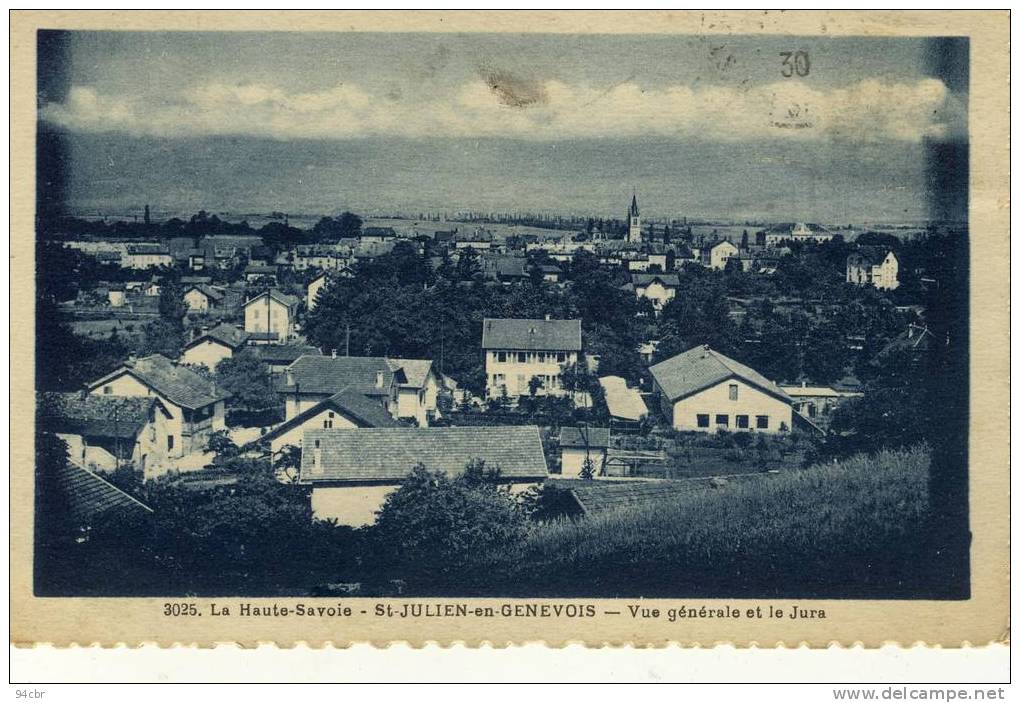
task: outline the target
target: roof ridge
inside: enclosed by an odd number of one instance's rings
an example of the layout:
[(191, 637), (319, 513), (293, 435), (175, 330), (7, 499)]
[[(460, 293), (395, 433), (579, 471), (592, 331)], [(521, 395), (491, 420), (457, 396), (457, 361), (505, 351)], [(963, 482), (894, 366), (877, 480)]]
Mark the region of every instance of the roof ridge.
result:
[(154, 510), (118, 487), (97, 474), (89, 470), (83, 466), (74, 462), (67, 462), (71, 465), (100, 481), (111, 488), (118, 493), (123, 495), (152, 514)]

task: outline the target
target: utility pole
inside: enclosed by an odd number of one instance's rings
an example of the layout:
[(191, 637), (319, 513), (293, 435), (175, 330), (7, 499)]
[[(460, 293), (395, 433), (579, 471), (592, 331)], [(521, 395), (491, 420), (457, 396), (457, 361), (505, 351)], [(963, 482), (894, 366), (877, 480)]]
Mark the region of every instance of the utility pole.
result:
[(119, 471), (121, 467), (121, 448), (119, 432), (118, 413), (120, 408), (114, 407), (112, 418), (114, 423), (115, 445), (115, 471)]

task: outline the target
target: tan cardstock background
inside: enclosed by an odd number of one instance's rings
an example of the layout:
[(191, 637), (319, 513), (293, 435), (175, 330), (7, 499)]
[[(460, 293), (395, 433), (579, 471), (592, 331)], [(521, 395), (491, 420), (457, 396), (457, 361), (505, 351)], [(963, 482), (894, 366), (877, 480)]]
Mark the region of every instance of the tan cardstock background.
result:
[[(419, 647), (428, 642), (506, 645), (524, 643), (661, 646), (671, 643), (702, 647), (724, 642), (745, 646), (856, 644), (923, 643), (953, 647), (1009, 641), (1009, 418), (1009, 281), (1009, 12), (785, 12), (335, 12), (16, 12), (11, 13), (11, 373), (10, 570), (11, 642), (24, 647), (37, 643), (98, 645), (157, 643), (161, 645), (272, 642), (281, 646), (405, 642)], [(370, 613), (376, 603), (401, 604), (401, 600), (349, 599), (344, 602), (370, 614), (343, 618), (164, 618), (162, 598), (34, 598), (32, 590), (34, 307), (34, 165), (36, 114), (35, 31), (40, 28), (73, 29), (266, 31), (509, 32), (722, 35), (779, 35), (970, 36), (970, 135), (971, 347), (970, 510), (972, 532), (972, 598), (966, 601), (809, 601), (808, 607), (826, 609), (826, 620), (647, 620), (601, 615), (602, 609), (623, 610), (628, 604), (656, 607), (793, 605), (791, 600), (613, 600), (583, 599), (568, 602), (596, 604), (598, 618), (375, 618)], [(235, 608), (241, 601), (262, 605), (295, 603), (295, 599), (220, 598), (195, 600), (206, 613), (209, 600)], [(498, 607), (509, 599), (439, 599)]]

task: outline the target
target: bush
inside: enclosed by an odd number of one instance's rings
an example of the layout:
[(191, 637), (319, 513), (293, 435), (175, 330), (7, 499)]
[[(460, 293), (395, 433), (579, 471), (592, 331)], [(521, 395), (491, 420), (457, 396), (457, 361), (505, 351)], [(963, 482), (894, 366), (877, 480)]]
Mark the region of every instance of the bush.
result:
[(481, 462), (473, 462), (462, 475), (452, 478), (441, 472), (432, 472), (421, 465), (416, 466), (400, 488), (388, 495), (372, 528), (382, 566), (389, 566), (395, 576), (409, 580), (417, 578), (425, 589), (471, 577), (473, 569), (479, 562), (520, 543), (525, 535), (526, 516), (507, 489), (497, 486), (498, 471), (487, 470)]
[(566, 517), (577, 517), (580, 513), (580, 507), (569, 490), (548, 482), (532, 488), (519, 496), (521, 508), (530, 520), (537, 522), (547, 522), (556, 520)]

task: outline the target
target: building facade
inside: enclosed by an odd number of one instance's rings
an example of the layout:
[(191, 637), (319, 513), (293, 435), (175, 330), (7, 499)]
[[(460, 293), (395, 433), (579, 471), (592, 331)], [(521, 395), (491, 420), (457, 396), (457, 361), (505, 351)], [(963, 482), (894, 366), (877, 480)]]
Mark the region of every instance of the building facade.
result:
[(463, 473), (469, 464), (481, 460), (489, 468), (499, 468), (499, 482), (515, 493), (524, 492), (548, 478), (548, 470), (538, 428), (534, 426), (497, 426), (487, 427), (317, 429), (307, 431), (304, 435), (299, 483), (311, 487), (311, 506), (314, 518), (335, 520), (341, 524), (359, 527), (372, 524), (387, 496), (397, 489), (418, 464), (451, 476)]
[(869, 285), (881, 290), (894, 290), (899, 286), (898, 275), (899, 262), (894, 252), (890, 250), (879, 250), (862, 247), (859, 251), (852, 253), (848, 256), (846, 270), (846, 282), (864, 287)]
[(294, 297), (275, 290), (270, 290), (253, 297), (244, 304), (244, 330), (272, 343), (285, 344), (294, 334), (294, 326), (298, 302)]
[(708, 246), (702, 248), (702, 264), (707, 267), (714, 270), (724, 270), (729, 259), (739, 255), (739, 248), (728, 240), (724, 239)]
[(570, 391), (562, 385), (562, 370), (578, 363), (581, 350), (581, 320), (484, 319), (482, 347), (484, 353), (487, 379), (487, 396), (495, 398), (504, 396), (512, 398), (530, 394), (533, 380), (541, 385), (535, 390), (537, 395), (565, 395)]
[(156, 353), (150, 356), (125, 362), (119, 369), (87, 385), (89, 394), (106, 396), (151, 397), (159, 399), (169, 412), (166, 434), (159, 438), (168, 457), (177, 458), (190, 453), (204, 451), (210, 435), (214, 432), (225, 429), (225, 400), (230, 394), (217, 389), (214, 384), (193, 371)]
[(771, 433), (789, 431), (793, 428), (793, 401), (781, 388), (752, 369), (705, 346), (697, 347), (652, 366), (649, 370), (653, 380), (653, 387), (663, 414), (675, 430), (711, 432), (721, 430), (743, 432), (753, 431)]
[(247, 333), (233, 325), (224, 323), (201, 333), (185, 346), (180, 359), (182, 364), (204, 366), (211, 371), (215, 371), (216, 367), (222, 360), (230, 358), (244, 347), (248, 338)]
[(676, 274), (633, 274), (632, 283), (636, 297), (650, 300), (657, 315), (675, 297), (680, 280)]

